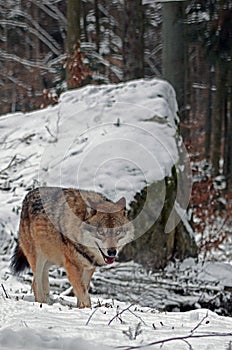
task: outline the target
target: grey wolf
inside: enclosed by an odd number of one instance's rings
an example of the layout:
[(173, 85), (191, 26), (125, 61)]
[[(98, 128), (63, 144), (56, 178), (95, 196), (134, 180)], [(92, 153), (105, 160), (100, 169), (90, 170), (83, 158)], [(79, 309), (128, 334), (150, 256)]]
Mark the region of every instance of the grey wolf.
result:
[(96, 192), (54, 187), (41, 187), (28, 192), (23, 202), (20, 220), (18, 241), (11, 262), (11, 267), (14, 274), (18, 274), (30, 266), (34, 277), (32, 285), (36, 302), (45, 303), (50, 302), (48, 273), (51, 265), (57, 265), (65, 268), (69, 280), (78, 299), (78, 308), (90, 307), (91, 303), (88, 291), (91, 278), (97, 266), (112, 264), (115, 260), (120, 249), (133, 238), (133, 226), (128, 219), (126, 213), (126, 201), (124, 197), (115, 203), (109, 200), (104, 196)]

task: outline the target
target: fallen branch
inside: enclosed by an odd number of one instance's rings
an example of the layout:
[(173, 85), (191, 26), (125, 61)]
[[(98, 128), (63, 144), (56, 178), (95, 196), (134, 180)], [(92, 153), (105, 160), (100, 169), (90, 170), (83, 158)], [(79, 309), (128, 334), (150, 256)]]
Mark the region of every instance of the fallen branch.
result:
[(21, 164), (24, 162), (28, 161), (29, 159), (35, 155), (37, 154), (35, 153), (32, 154), (25, 158), (19, 159), (17, 159), (17, 154), (13, 156), (8, 165), (4, 168), (0, 170), (0, 174), (4, 173), (5, 171), (10, 169), (13, 166)]
[(58, 140), (57, 136), (54, 136), (47, 125), (45, 127), (50, 136), (53, 138), (53, 141), (49, 141), (52, 143), (56, 143)]
[(96, 312), (99, 308), (96, 308), (89, 317), (86, 323), (86, 326), (89, 326), (87, 325), (91, 322), (90, 321)]
[(133, 302), (132, 304), (131, 304), (126, 308), (122, 310), (122, 311), (117, 313), (108, 323), (108, 327), (116, 318), (120, 318), (118, 317), (120, 316), (125, 312), (129, 310), (134, 304)]
[(199, 328), (208, 317), (208, 311), (206, 314), (200, 321), (191, 331), (192, 334)]
[(134, 313), (136, 312), (134, 312), (129, 309), (128, 311), (134, 316), (140, 320), (144, 325), (146, 325), (145, 321), (139, 316)]
[(171, 342), (174, 341), (182, 341), (186, 342), (186, 340), (203, 338), (222, 337), (232, 337), (232, 332), (230, 333), (216, 333), (212, 332), (214, 333), (198, 334), (195, 335), (193, 334), (182, 336), (168, 338), (161, 340), (153, 342), (146, 344), (134, 346), (119, 346), (115, 348), (119, 349), (126, 350), (140, 349), (145, 348), (156, 345), (162, 345), (165, 343)]
[(6, 298), (9, 299), (9, 297), (7, 293), (3, 284), (1, 284), (1, 286), (5, 295)]
[(184, 342), (188, 345), (190, 350), (192, 350), (192, 346), (189, 342), (189, 340), (193, 339), (219, 337), (232, 337), (232, 332), (228, 333), (224, 333), (214, 332), (209, 333), (195, 334), (196, 332), (203, 323), (208, 317), (208, 311), (206, 314), (195, 327), (191, 330), (189, 334), (182, 336), (172, 337), (160, 340), (145, 344), (132, 346), (121, 346), (117, 347), (117, 349), (128, 350), (138, 349), (147, 348), (151, 346), (158, 345), (164, 346), (162, 344), (167, 343), (175, 341), (182, 341)]
[(17, 155), (14, 155), (10, 162), (9, 163), (6, 167), (0, 170), (0, 174), (4, 172), (10, 168), (11, 168), (12, 165), (16, 159)]

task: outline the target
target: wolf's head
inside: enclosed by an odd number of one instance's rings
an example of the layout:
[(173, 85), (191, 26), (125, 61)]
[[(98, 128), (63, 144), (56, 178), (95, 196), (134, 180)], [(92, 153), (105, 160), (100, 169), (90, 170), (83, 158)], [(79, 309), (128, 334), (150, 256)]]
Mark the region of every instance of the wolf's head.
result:
[(89, 209), (86, 218), (84, 227), (85, 235), (92, 247), (96, 248), (100, 254), (101, 259), (104, 263), (109, 264), (113, 263), (115, 260), (119, 251), (124, 245), (132, 240), (134, 236), (134, 231), (133, 224), (127, 219), (126, 205), (126, 201), (124, 197), (114, 203), (109, 201), (105, 201), (100, 203), (96, 203), (89, 199), (88, 200)]

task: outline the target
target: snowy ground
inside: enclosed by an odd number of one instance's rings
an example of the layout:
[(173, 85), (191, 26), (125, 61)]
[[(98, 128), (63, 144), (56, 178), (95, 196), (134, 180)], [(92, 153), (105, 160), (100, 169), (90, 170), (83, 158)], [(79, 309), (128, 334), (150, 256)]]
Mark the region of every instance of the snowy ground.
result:
[[(10, 290), (10, 286), (21, 288), (26, 292), (27, 286), (18, 284), (11, 278), (4, 284), (7, 292), (8, 299), (4, 292), (0, 292), (0, 307), (1, 311), (0, 322), (0, 349), (76, 349), (80, 350), (101, 349), (129, 349), (138, 348), (159, 349), (167, 349), (220, 350), (231, 349), (230, 344), (232, 340), (232, 318), (220, 316), (206, 309), (202, 309), (185, 312), (159, 312), (155, 309), (134, 304), (124, 303), (112, 299), (92, 298), (93, 304), (92, 309), (80, 310), (74, 307), (75, 298), (63, 297), (62, 302), (57, 302), (51, 306), (34, 303), (31, 294), (15, 294)], [(148, 345), (157, 342), (157, 345)]]
[[(51, 271), (50, 278), (54, 298), (58, 300), (52, 305), (40, 305), (34, 302), (30, 284), (32, 277), (30, 272), (19, 278), (10, 275), (9, 262), (17, 235), (17, 230), (22, 199), (26, 192), (38, 184), (70, 186), (92, 189), (102, 192), (114, 200), (125, 194), (129, 204), (137, 191), (141, 190), (145, 184), (162, 179), (170, 173), (172, 166), (178, 162), (178, 155), (176, 134), (177, 124), (177, 107), (173, 90), (167, 83), (157, 80), (151, 81), (137, 81), (115, 86), (89, 87), (64, 94), (57, 106), (32, 113), (8, 115), (0, 118), (0, 150), (1, 154), (0, 177), (0, 200), (1, 204), (0, 227), (0, 349), (76, 349), (80, 350), (117, 348), (128, 349), (148, 346), (150, 343), (159, 342), (147, 348), (156, 349), (172, 349), (178, 350), (185, 349), (201, 350), (208, 349), (231, 349), (232, 335), (232, 318), (222, 316), (202, 308), (204, 304), (211, 305), (218, 313), (231, 315), (232, 268), (230, 264), (218, 263), (203, 265), (190, 260), (178, 265), (170, 264), (164, 272), (151, 274), (135, 263), (118, 264), (97, 270), (91, 285), (93, 309), (79, 310), (75, 307), (76, 301), (74, 297), (69, 296), (69, 285), (63, 271), (55, 269)], [(179, 312), (190, 308), (196, 309), (188, 312)], [(163, 310), (175, 310), (175, 312), (167, 312)]]

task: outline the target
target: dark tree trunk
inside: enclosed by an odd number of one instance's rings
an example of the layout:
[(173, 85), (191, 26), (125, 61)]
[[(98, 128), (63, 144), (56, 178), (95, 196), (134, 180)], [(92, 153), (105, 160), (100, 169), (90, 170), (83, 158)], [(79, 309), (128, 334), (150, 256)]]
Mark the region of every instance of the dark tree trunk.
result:
[(83, 31), (84, 41), (87, 42), (88, 42), (89, 39), (88, 38), (87, 21), (87, 13), (88, 15), (87, 7), (85, 2), (81, 2), (81, 7), (83, 22)]
[(80, 21), (81, 1), (79, 0), (68, 0), (67, 7), (67, 50), (69, 54), (73, 53), (74, 46), (79, 40), (80, 42)]
[(208, 96), (208, 109), (206, 118), (205, 131), (206, 136), (205, 139), (205, 156), (207, 160), (210, 160), (211, 141), (212, 131), (212, 125), (213, 105), (213, 83), (214, 69), (211, 65), (209, 68), (209, 77)]
[(98, 0), (95, 0), (95, 22), (96, 38), (96, 51), (99, 52), (100, 48), (100, 32), (99, 15), (99, 7)]
[(222, 130), (225, 112), (225, 103), (226, 89), (227, 71), (226, 66), (224, 61), (218, 58), (216, 68), (216, 89), (217, 87), (216, 96), (216, 105), (214, 110), (213, 121), (213, 132), (212, 155), (212, 161), (213, 171), (214, 175), (218, 175), (220, 171), (220, 161), (222, 153)]
[(123, 64), (124, 82), (132, 79), (141, 78), (144, 76), (144, 28), (143, 11), (142, 0), (125, 0), (125, 8), (124, 13), (125, 17), (124, 20), (124, 27), (123, 50)]
[[(67, 7), (67, 52), (69, 56), (72, 55), (75, 49), (75, 45), (77, 45), (80, 40), (80, 24), (81, 0), (68, 0)], [(69, 89), (74, 87), (71, 85), (70, 81), (71, 75), (69, 67), (69, 65), (67, 65), (66, 72), (66, 78), (68, 86)]]
[(184, 21), (185, 15), (185, 5), (183, 1), (177, 2), (171, 2), (163, 3), (163, 22), (162, 33), (163, 49), (162, 53), (163, 67), (163, 77), (171, 83), (175, 89), (177, 96), (177, 101), (179, 106), (179, 110), (183, 120), (184, 119), (185, 105), (185, 85), (186, 71), (185, 67), (186, 59), (186, 46), (185, 25)]
[(224, 119), (225, 117), (224, 138), (224, 174), (227, 181), (227, 189), (231, 189), (232, 181), (232, 79), (231, 66), (231, 62), (227, 62), (227, 67), (228, 77), (227, 92), (225, 104), (225, 112)]

